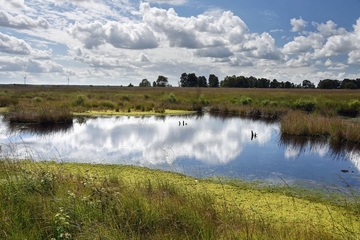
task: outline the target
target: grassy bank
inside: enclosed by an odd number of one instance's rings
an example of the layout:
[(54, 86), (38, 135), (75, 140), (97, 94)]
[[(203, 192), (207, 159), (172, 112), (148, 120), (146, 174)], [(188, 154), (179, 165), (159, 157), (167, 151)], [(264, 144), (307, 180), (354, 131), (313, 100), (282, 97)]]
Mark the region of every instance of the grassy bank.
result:
[(359, 201), (355, 196), (347, 197), (339, 195), (328, 196), (317, 194), (307, 194), (302, 190), (285, 187), (260, 187), (256, 185), (237, 181), (199, 180), (178, 174), (128, 166), (96, 165), (20, 162), (5, 160), (0, 162), (0, 239), (7, 239), (356, 239), (360, 238)]

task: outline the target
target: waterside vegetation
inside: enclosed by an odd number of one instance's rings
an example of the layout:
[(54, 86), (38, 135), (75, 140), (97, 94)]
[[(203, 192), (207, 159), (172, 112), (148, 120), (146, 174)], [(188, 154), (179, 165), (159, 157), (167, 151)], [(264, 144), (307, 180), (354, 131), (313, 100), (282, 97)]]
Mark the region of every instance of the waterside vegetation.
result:
[(360, 235), (360, 214), (359, 196), (354, 194), (344, 195), (327, 192), (326, 194), (314, 191), (302, 190), (287, 186), (261, 186), (257, 184), (225, 179), (196, 179), (179, 174), (131, 166), (120, 166), (45, 162), (37, 163), (30, 161), (15, 161), (6, 158), (0, 162), (0, 239), (7, 239), (219, 239), (358, 239)]
[[(181, 113), (208, 111), (215, 114), (235, 114), (247, 117), (282, 120), (282, 133), (305, 136), (330, 137), (335, 141), (346, 141), (359, 143), (360, 129), (360, 121), (353, 121), (358, 117), (360, 110), (360, 90), (332, 89), (320, 89), (236, 88), (216, 88), (152, 87), (80, 86), (54, 86), (18, 85), (0, 85), (0, 105), (3, 109), (5, 118), (12, 122), (50, 123), (67, 122), (71, 121), (73, 115), (105, 114), (118, 115), (133, 115)], [(319, 124), (321, 121), (327, 124)]]

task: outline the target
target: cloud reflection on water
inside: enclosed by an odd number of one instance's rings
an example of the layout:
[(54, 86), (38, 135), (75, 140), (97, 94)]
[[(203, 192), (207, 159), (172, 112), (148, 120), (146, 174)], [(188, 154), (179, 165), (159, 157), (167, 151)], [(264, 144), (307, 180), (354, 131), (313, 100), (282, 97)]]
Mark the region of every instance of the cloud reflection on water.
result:
[[(77, 122), (62, 131), (38, 132), (29, 128), (10, 128), (5, 124), (0, 124), (0, 142), (4, 145), (9, 146), (10, 153), (17, 158), (31, 158), (37, 160), (73, 161), (87, 163), (100, 163), (129, 164), (153, 167), (163, 165), (190, 164), (189, 168), (198, 164), (206, 165), (210, 173), (222, 173), (226, 172), (240, 176), (248, 175), (267, 178), (291, 177), (309, 179), (326, 179), (329, 171), (336, 177), (342, 167), (351, 164), (360, 172), (360, 156), (359, 151), (352, 148), (344, 148), (344, 145), (331, 145), (327, 139), (315, 139), (292, 137), (280, 134), (279, 124), (234, 117), (221, 118), (206, 114), (202, 116), (124, 117), (90, 118), (83, 122)], [(333, 159), (341, 159), (341, 165), (329, 164)], [(257, 133), (257, 138), (251, 138), (251, 130)]]

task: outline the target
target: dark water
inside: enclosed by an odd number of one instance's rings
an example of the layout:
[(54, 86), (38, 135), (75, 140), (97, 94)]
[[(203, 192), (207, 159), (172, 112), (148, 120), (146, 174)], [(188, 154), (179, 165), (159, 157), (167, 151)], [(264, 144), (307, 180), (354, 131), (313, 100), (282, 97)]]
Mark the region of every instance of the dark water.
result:
[[(69, 125), (45, 128), (30, 126), (14, 126), (0, 121), (0, 142), (2, 146), (1, 157), (22, 158), (30, 158), (36, 160), (52, 160), (70, 162), (76, 162), (137, 165), (178, 172), (197, 177), (220, 176), (225, 176), (250, 180), (262, 180), (276, 183), (285, 182), (289, 184), (296, 182), (319, 186), (323, 185), (341, 187), (351, 186), (360, 189), (360, 151), (357, 146), (345, 145), (332, 145), (325, 139), (294, 138), (280, 134), (279, 123), (245, 119), (237, 117), (217, 117), (206, 114), (201, 116), (197, 115), (192, 116), (140, 117), (108, 117), (80, 119)], [(251, 131), (257, 133), (257, 137), (251, 136)]]

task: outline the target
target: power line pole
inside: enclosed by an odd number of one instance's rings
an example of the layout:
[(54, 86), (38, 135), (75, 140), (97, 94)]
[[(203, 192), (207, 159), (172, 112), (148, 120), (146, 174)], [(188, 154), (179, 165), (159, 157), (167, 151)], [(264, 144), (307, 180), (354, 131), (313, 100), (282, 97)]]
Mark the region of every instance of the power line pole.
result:
[(26, 85), (26, 78), (27, 76), (25, 74), (24, 81), (24, 85)]

